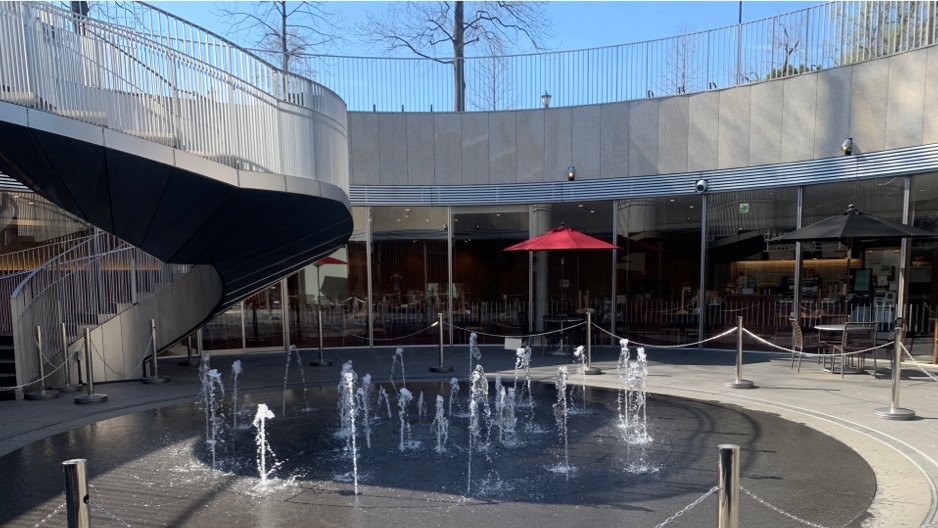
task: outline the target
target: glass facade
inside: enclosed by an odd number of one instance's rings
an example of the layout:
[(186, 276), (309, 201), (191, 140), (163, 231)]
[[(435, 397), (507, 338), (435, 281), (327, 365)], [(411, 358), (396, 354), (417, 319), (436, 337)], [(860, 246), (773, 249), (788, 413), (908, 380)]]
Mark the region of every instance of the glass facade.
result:
[[(561, 203), (459, 207), (354, 207), (355, 229), (349, 244), (331, 255), (342, 263), (310, 266), (286, 280), (289, 322), (283, 323), (279, 282), (256, 294), (214, 319), (205, 337), (210, 348), (282, 348), (284, 326), (289, 327), (291, 342), (310, 349), (319, 346), (318, 311), (322, 309), (324, 347), (437, 345), (440, 331), (432, 325), (444, 314), (444, 344), (467, 344), (470, 332), (477, 332), (481, 343), (501, 344), (505, 337), (548, 331), (590, 315), (603, 332), (594, 330), (594, 344), (615, 344), (620, 336), (642, 344), (694, 344), (726, 332), (742, 317), (746, 328), (770, 342), (788, 346), (794, 317), (808, 332), (817, 323), (840, 319), (881, 322), (881, 332), (890, 330), (896, 311), (901, 245), (897, 239), (847, 245), (837, 242), (776, 243), (774, 237), (844, 211), (850, 205), (881, 218), (901, 222), (907, 196), (910, 223), (938, 233), (938, 182), (931, 173), (916, 176), (858, 180), (820, 185), (720, 193)], [(930, 278), (938, 247), (931, 241), (910, 242), (907, 311), (911, 332), (929, 332), (938, 293)], [(503, 251), (508, 247), (563, 224), (619, 247), (615, 250)], [(735, 348), (735, 337), (706, 341), (705, 347)], [(765, 343), (749, 342), (746, 347), (768, 349)], [(552, 339), (539, 339), (534, 345), (551, 345)]]

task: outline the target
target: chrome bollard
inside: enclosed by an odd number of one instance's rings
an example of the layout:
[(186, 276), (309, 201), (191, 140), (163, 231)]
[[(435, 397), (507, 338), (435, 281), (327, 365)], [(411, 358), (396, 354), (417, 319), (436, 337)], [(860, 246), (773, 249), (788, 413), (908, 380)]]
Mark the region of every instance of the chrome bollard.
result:
[(158, 376), (158, 359), (157, 354), (158, 350), (156, 336), (155, 319), (150, 319), (150, 331), (151, 335), (150, 340), (152, 347), (151, 376), (142, 378), (143, 383), (147, 384), (164, 383), (171, 381), (168, 377)]
[(42, 342), (41, 327), (36, 326), (36, 345), (38, 354), (40, 379), (39, 380), (39, 390), (24, 393), (24, 398), (28, 400), (46, 400), (58, 397), (59, 392), (55, 390), (48, 390), (44, 388), (46, 382), (44, 372), (44, 356), (42, 350)]
[(79, 404), (85, 404), (102, 403), (107, 401), (107, 394), (102, 394), (94, 393), (93, 368), (91, 358), (89, 328), (84, 328), (84, 343), (86, 378), (86, 394), (74, 397), (74, 403)]
[(443, 373), (449, 373), (453, 371), (453, 367), (444, 365), (444, 333), (443, 314), (439, 312), (437, 322), (433, 325), (439, 327), (439, 366), (432, 366), (428, 369), (432, 372)]
[(323, 326), (321, 304), (317, 308), (318, 318), (318, 325), (319, 347), (319, 359), (310, 361), (310, 366), (324, 367), (333, 365), (333, 361), (329, 359), (325, 359), (323, 353), (324, 348), (323, 343)]
[(743, 316), (737, 316), (737, 355), (736, 362), (735, 379), (724, 382), (724, 385), (728, 387), (742, 389), (749, 389), (753, 388), (753, 382), (742, 378), (743, 333), (744, 335)]
[(740, 487), (739, 482), (739, 446), (730, 444), (719, 444), (719, 479), (718, 484), (719, 488), (718, 501), (718, 528), (738, 528)]
[(63, 462), (65, 487), (67, 528), (90, 528), (89, 510), (87, 504), (88, 492), (86, 472), (86, 459), (72, 459)]

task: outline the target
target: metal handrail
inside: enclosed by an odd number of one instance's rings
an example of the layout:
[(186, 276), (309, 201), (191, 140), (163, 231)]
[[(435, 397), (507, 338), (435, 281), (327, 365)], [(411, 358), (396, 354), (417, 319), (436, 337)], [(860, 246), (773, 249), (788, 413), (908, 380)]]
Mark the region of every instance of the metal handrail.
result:
[[(828, 3), (749, 22), (648, 41), (568, 51), (465, 58), (468, 110), (490, 110), (540, 108), (540, 94), (546, 89), (553, 95), (552, 106), (586, 105), (706, 91), (844, 65), (932, 45), (936, 39), (935, 2), (881, 2), (851, 1)], [(452, 66), (433, 59), (409, 57), (364, 57), (311, 54), (304, 57), (315, 62), (313, 78), (339, 92), (354, 111), (448, 111), (452, 102)], [(267, 64), (250, 52), (216, 34), (152, 6), (141, 3), (101, 6), (98, 16), (119, 21), (179, 51), (226, 69), (231, 54), (240, 60)], [(482, 95), (496, 93), (499, 101)], [(437, 58), (451, 63), (452, 57)]]
[[(101, 232), (65, 251), (33, 271), (19, 284), (10, 297), (17, 370), (17, 384), (21, 385), (35, 378), (40, 363), (31, 342), (37, 326), (47, 337), (44, 350), (48, 350), (46, 360), (78, 339), (82, 329), (98, 327), (139, 301), (154, 294), (189, 272), (192, 266), (166, 264), (111, 235)], [(63, 337), (61, 329), (64, 323), (67, 335)]]
[(241, 58), (241, 63), (208, 62), (133, 29), (87, 18), (46, 3), (5, 3), (0, 3), (0, 100), (35, 108), (112, 129), (186, 151), (238, 169), (313, 178), (347, 188), (347, 170), (336, 170), (346, 166), (345, 134), (346, 122), (344, 102), (329, 90), (312, 81), (285, 74), (258, 59)]

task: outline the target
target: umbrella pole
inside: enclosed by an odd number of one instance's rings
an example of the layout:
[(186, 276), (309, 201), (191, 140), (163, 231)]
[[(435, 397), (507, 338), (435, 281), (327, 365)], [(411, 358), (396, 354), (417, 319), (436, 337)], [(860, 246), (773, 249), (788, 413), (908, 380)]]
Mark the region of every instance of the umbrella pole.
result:
[(592, 343), (591, 335), (592, 321), (591, 314), (587, 307), (586, 318), (586, 362), (585, 375), (599, 375), (604, 374), (600, 368), (591, 366), (591, 341)]
[(316, 266), (317, 272), (317, 318), (318, 340), (319, 359), (310, 361), (310, 366), (321, 367), (331, 366), (333, 364), (332, 360), (324, 358), (324, 349), (323, 344), (324, 340), (323, 335), (323, 329), (322, 314), (320, 298), (321, 296), (320, 285), (319, 266)]

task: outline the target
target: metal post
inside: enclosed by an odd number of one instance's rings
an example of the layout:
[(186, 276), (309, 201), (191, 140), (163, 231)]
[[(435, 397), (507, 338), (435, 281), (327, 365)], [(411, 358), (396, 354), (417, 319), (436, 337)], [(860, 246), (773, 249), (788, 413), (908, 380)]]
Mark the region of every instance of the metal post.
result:
[(44, 387), (46, 383), (44, 372), (44, 356), (42, 350), (42, 345), (41, 326), (36, 326), (36, 345), (38, 354), (40, 378), (39, 381), (39, 390), (24, 393), (24, 398), (28, 400), (46, 400), (58, 397), (59, 392), (55, 390), (46, 390)]
[(742, 379), (743, 338), (744, 330), (742, 316), (737, 316), (737, 353), (735, 375), (735, 379), (724, 382), (724, 385), (732, 388), (747, 389), (753, 388), (753, 383), (754, 382)]
[(65, 488), (67, 528), (90, 528), (89, 511), (87, 503), (88, 497), (88, 490), (85, 464), (87, 459), (72, 459), (63, 462)]
[(63, 348), (63, 364), (65, 380), (64, 384), (52, 388), (60, 392), (75, 392), (81, 389), (81, 384), (71, 384), (70, 360), (70, 356), (68, 352), (68, 345), (66, 325), (65, 323), (61, 323), (61, 329)]
[(147, 384), (164, 383), (171, 381), (168, 377), (162, 377), (158, 375), (158, 356), (157, 358), (158, 346), (156, 336), (155, 319), (150, 319), (150, 341), (152, 345), (151, 376), (142, 378), (143, 383)]
[(321, 306), (317, 302), (319, 346), (319, 359), (310, 361), (310, 365), (319, 367), (330, 366), (333, 364), (332, 360), (324, 359), (323, 354), (323, 332), (322, 313)]
[(718, 484), (719, 488), (718, 501), (718, 528), (738, 528), (739, 506), (739, 446), (730, 444), (719, 444), (719, 479)]
[(591, 341), (592, 314), (587, 309), (586, 316), (586, 362), (585, 375), (598, 375), (603, 374), (600, 368), (591, 366)]
[(87, 382), (85, 395), (76, 396), (73, 401), (77, 404), (83, 404), (102, 403), (107, 401), (107, 394), (102, 394), (94, 393), (93, 372), (93, 368), (91, 359), (89, 329), (85, 327), (84, 332), (84, 350), (85, 358), (86, 378)]
[(443, 313), (438, 313), (438, 317), (435, 325), (439, 327), (439, 366), (432, 366), (428, 369), (432, 372), (443, 373), (448, 373), (453, 371), (453, 367), (444, 365), (444, 334)]
[(187, 337), (187, 356), (185, 360), (181, 360), (176, 363), (180, 366), (188, 366), (192, 365), (192, 336), (190, 333)]

